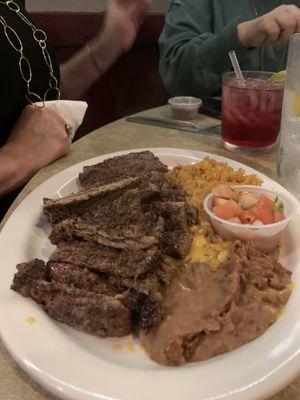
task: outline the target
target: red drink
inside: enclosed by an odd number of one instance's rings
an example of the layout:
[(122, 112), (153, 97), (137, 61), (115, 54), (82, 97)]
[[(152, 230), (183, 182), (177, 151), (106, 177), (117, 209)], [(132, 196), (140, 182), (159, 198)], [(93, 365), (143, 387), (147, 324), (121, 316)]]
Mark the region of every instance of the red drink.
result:
[(275, 83), (268, 80), (273, 73), (259, 72), (244, 72), (245, 81), (244, 85), (238, 81), (233, 73), (228, 73), (223, 76), (222, 97), (222, 136), (224, 147), (229, 150), (254, 151), (265, 150), (271, 147), (276, 143), (280, 128), (283, 93), (283, 83)]

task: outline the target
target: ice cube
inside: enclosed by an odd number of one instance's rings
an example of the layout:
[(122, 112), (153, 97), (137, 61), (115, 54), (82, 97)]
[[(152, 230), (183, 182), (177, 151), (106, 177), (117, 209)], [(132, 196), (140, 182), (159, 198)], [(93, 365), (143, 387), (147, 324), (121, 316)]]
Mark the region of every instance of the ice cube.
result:
[(258, 95), (254, 90), (249, 90), (248, 92), (248, 96), (249, 100), (250, 108), (251, 111), (255, 111), (257, 110), (259, 106), (259, 102)]
[(271, 92), (270, 91), (269, 96), (267, 107), (267, 112), (271, 114), (274, 114), (272, 113), (277, 112), (277, 105), (278, 101), (277, 98), (277, 94)]
[(266, 92), (262, 91), (258, 96), (259, 102), (259, 112), (264, 113), (266, 113), (267, 108), (267, 104), (269, 101), (269, 99), (268, 92)]

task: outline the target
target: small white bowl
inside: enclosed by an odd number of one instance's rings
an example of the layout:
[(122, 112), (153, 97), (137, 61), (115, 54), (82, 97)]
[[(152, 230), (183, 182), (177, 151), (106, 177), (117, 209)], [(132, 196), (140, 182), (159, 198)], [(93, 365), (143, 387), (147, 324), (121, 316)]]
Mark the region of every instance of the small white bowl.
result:
[(231, 187), (240, 189), (244, 191), (249, 191), (260, 194), (264, 194), (274, 201), (276, 196), (283, 202), (285, 219), (276, 223), (264, 225), (256, 226), (248, 224), (239, 224), (224, 220), (216, 216), (212, 210), (212, 205), (213, 193), (210, 193), (204, 200), (203, 205), (206, 212), (209, 216), (215, 231), (225, 240), (232, 240), (239, 239), (252, 242), (256, 248), (268, 252), (274, 249), (279, 242), (283, 234), (289, 223), (296, 213), (297, 206), (293, 200), (284, 194), (275, 190), (266, 189), (262, 187), (251, 185), (239, 185)]
[(202, 100), (194, 97), (184, 96), (180, 96), (178, 97), (174, 97), (169, 99), (168, 102), (171, 107), (172, 115), (174, 119), (181, 120), (192, 120), (196, 118), (197, 118), (199, 109), (202, 105)]

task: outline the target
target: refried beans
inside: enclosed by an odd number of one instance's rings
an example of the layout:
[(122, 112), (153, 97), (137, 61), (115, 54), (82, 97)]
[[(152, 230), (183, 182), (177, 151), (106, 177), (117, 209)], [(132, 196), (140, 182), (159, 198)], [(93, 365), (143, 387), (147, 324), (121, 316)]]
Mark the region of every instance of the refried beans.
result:
[(276, 255), (265, 255), (248, 244), (237, 241), (228, 245), (228, 257), (216, 268), (206, 263), (186, 261), (170, 285), (165, 288), (164, 296), (165, 312), (161, 323), (148, 331), (142, 330), (140, 334), (140, 338), (151, 358), (160, 364), (172, 366), (181, 365), (189, 362), (202, 361), (232, 350), (260, 336), (277, 320), (292, 291), (291, 274), (276, 261)]

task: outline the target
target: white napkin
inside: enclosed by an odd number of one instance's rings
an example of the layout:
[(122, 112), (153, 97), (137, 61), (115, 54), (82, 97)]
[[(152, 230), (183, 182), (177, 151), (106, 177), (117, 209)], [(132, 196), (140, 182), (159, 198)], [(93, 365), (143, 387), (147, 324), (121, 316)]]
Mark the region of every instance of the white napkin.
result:
[[(82, 101), (62, 100), (56, 100), (52, 101), (45, 101), (45, 107), (57, 113), (64, 119), (65, 123), (69, 124), (72, 128), (72, 129), (69, 135), (70, 143), (73, 141), (76, 132), (79, 127), (82, 123), (85, 114), (88, 106), (86, 102)], [(41, 107), (42, 103), (37, 103), (36, 104)]]

